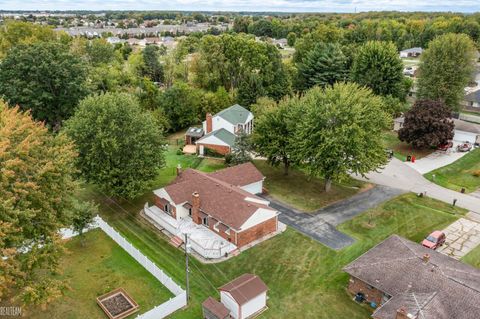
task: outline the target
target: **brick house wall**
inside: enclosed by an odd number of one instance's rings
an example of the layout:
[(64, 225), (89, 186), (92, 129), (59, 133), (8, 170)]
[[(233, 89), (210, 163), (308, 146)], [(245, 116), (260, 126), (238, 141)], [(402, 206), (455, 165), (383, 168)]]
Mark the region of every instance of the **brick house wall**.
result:
[(354, 295), (361, 291), (365, 296), (366, 300), (369, 302), (374, 302), (378, 305), (382, 305), (383, 301), (384, 292), (373, 287), (361, 280), (352, 276), (351, 275), (349, 282), (348, 291)]
[(230, 147), (228, 146), (215, 145), (209, 144), (204, 144), (200, 143), (196, 146), (202, 145), (206, 148), (214, 151), (218, 153), (218, 154), (225, 155), (229, 153), (230, 153)]
[(228, 234), (220, 228), (219, 226), (217, 231), (214, 227), (214, 225), (219, 221), (214, 218), (210, 216), (209, 217), (209, 229), (214, 232), (221, 237), (226, 240), (231, 241), (229, 242), (234, 242), (235, 238), (234, 235), (235, 235), (233, 231), (231, 230), (230, 229), (230, 234)]
[[(240, 247), (244, 246), (252, 242), (265, 236), (266, 235), (276, 231), (278, 225), (278, 221), (277, 217), (274, 217), (248, 229), (244, 231), (237, 233), (236, 246)], [(233, 230), (231, 230), (231, 234), (232, 238), (236, 238)]]
[(165, 211), (165, 205), (167, 205), (168, 204), (170, 206), (171, 212), (172, 217), (176, 219), (176, 208), (173, 204), (172, 206), (169, 201), (156, 195), (154, 196), (154, 200), (155, 206), (156, 206), (163, 211)]

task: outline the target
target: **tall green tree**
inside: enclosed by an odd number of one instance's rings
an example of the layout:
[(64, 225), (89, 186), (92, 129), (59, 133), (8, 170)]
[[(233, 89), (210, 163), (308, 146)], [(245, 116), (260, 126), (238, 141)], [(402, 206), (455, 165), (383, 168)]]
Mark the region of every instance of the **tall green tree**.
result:
[(353, 83), (338, 83), (331, 87), (321, 88), (315, 87), (306, 92), (304, 97), (299, 102), (301, 118), (298, 124), (295, 135), (295, 154), (296, 162), (303, 165), (310, 175), (319, 176), (325, 178), (325, 191), (329, 191), (333, 180), (341, 180), (352, 173), (363, 175), (382, 166), (387, 160), (382, 141), (382, 130), (387, 128), (392, 118), (383, 110), (382, 99), (374, 95), (370, 89), (361, 87)]
[(324, 87), (333, 85), (334, 83), (346, 80), (348, 75), (347, 60), (341, 49), (339, 44), (333, 43), (323, 43), (321, 42), (316, 45), (313, 50), (309, 51), (298, 65), (300, 80), (303, 91), (316, 85)]
[(252, 160), (251, 153), (252, 149), (251, 136), (240, 130), (237, 134), (234, 145), (233, 145), (231, 153), (226, 155), (226, 163), (229, 165), (237, 165), (248, 162)]
[(169, 120), (171, 130), (175, 132), (192, 124), (200, 120), (201, 108), (202, 91), (192, 87), (187, 84), (182, 82), (177, 82), (173, 86), (162, 93), (159, 98), (159, 106), (165, 115)]
[(296, 97), (282, 99), (277, 106), (271, 106), (262, 112), (260, 116), (256, 117), (255, 128), (253, 135), (253, 144), (258, 154), (267, 158), (268, 163), (273, 166), (283, 165), (284, 169), (284, 174), (287, 176), (295, 154), (295, 142), (293, 137), (296, 132), (296, 126), (300, 119), (298, 112), (299, 108), (299, 98)]
[(37, 120), (44, 121), (52, 127), (59, 127), (63, 121), (73, 114), (79, 100), (83, 98), (88, 92), (85, 84), (86, 70), (80, 58), (70, 53), (65, 45), (53, 42), (38, 42), (33, 44), (17, 46), (10, 50), (7, 55), (0, 63), (0, 93), (9, 104), (18, 105), (24, 110), (31, 110), (33, 117)]
[(164, 145), (162, 129), (150, 112), (145, 112), (133, 96), (125, 93), (106, 93), (106, 94), (90, 96), (81, 101), (78, 109), (73, 117), (66, 122), (65, 132), (75, 141), (79, 153), (78, 166), (85, 180), (97, 185), (107, 195), (124, 198), (133, 198), (142, 192), (151, 180), (157, 176), (158, 170), (165, 162), (163, 153)]
[(406, 96), (404, 85), (403, 64), (400, 58), (395, 45), (391, 42), (369, 41), (360, 47), (353, 64), (352, 69), (352, 80), (363, 86), (369, 87), (375, 94), (385, 96), (389, 95), (404, 100)]
[(157, 46), (149, 45), (143, 51), (142, 56), (143, 54), (144, 66), (143, 71), (144, 75), (148, 76), (152, 81), (157, 82), (163, 82), (164, 78), (164, 69), (159, 60), (160, 56), (159, 48)]
[(472, 40), (466, 34), (456, 34), (450, 33), (438, 37), (431, 41), (428, 47), (421, 56), (421, 62), (419, 70), (418, 95), (420, 98), (444, 101), (447, 106), (454, 110), (458, 110), (460, 102), (464, 95), (464, 89), (472, 78), (475, 66), (475, 46)]
[(33, 121), (28, 112), (22, 112), (18, 107), (9, 108), (0, 100), (0, 279), (0, 302), (6, 300), (14, 293), (18, 301), (30, 304), (45, 305), (61, 295), (65, 286), (63, 282), (43, 274), (55, 273), (62, 248), (62, 243), (58, 233), (61, 228), (70, 226), (72, 217), (72, 198), (78, 190), (78, 185), (74, 182), (75, 162), (76, 155), (73, 143), (63, 134), (52, 135), (43, 124)]

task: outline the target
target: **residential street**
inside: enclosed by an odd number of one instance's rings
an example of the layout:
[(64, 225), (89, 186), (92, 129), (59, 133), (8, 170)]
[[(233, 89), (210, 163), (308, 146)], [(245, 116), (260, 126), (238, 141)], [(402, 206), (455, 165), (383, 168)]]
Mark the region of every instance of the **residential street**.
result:
[(450, 190), (437, 185), (427, 180), (417, 171), (394, 157), (387, 165), (384, 169), (378, 172), (374, 172), (367, 174), (367, 178), (356, 176), (353, 177), (377, 184), (396, 188), (416, 193), (425, 192), (427, 196), (434, 198), (447, 203), (453, 203), (453, 199), (457, 199), (456, 205), (476, 213), (480, 214), (480, 198)]
[(308, 213), (297, 210), (268, 196), (263, 196), (272, 203), (269, 205), (281, 212), (279, 220), (317, 241), (333, 249), (338, 250), (350, 245), (354, 242), (354, 239), (339, 231), (335, 227), (363, 212), (405, 192), (405, 191), (385, 186), (378, 186), (342, 201), (338, 202), (312, 213)]

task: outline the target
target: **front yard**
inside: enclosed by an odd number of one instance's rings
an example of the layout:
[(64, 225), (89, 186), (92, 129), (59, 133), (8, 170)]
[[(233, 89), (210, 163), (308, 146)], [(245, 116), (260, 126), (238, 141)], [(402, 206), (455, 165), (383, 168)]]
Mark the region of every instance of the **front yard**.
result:
[[(139, 313), (143, 313), (173, 297), (169, 291), (119, 246), (104, 233), (100, 230), (93, 230), (85, 234), (85, 245), (81, 246), (81, 240), (77, 237), (70, 240), (67, 244), (68, 253), (61, 259), (60, 264), (61, 273), (58, 277), (67, 280), (69, 288), (64, 296), (49, 306), (46, 311), (33, 308), (27, 309), (26, 314), (28, 318), (69, 319), (97, 318), (102, 319), (106, 317), (104, 313), (96, 303), (96, 297), (121, 287), (140, 305)], [(132, 314), (131, 318), (137, 316)]]
[[(237, 276), (246, 272), (251, 272), (259, 275), (269, 287), (269, 309), (259, 318), (367, 318), (371, 312), (368, 308), (357, 305), (346, 292), (345, 288), (349, 277), (340, 269), (391, 234), (396, 233), (418, 242), (432, 230), (443, 228), (457, 219), (456, 213), (465, 213), (460, 209), (454, 209), (449, 205), (427, 198), (419, 198), (412, 194), (407, 194), (392, 200), (343, 224), (338, 228), (358, 240), (353, 245), (338, 252), (332, 250), (289, 228), (286, 232), (248, 250), (236, 257), (223, 263), (205, 265), (191, 259), (191, 304), (187, 309), (175, 313), (171, 318), (198, 318), (201, 313), (200, 303), (209, 295), (216, 296), (216, 288)], [(138, 215), (140, 207), (128, 202), (119, 204), (100, 197), (102, 217), (131, 241), (139, 249), (184, 287), (184, 256), (181, 251), (168, 244), (166, 238)]]
[(324, 180), (315, 177), (309, 178), (305, 173), (300, 170), (292, 168), (287, 176), (283, 174), (283, 167), (273, 167), (269, 165), (264, 161), (255, 161), (254, 164), (266, 177), (264, 185), (270, 195), (289, 205), (301, 210), (308, 212), (314, 211), (337, 201), (350, 197), (363, 190), (367, 189), (371, 185), (353, 179), (349, 179), (343, 183), (333, 183), (330, 193), (323, 192), (324, 184)]
[(402, 161), (406, 161), (407, 156), (413, 155), (418, 159), (429, 155), (435, 151), (434, 149), (415, 149), (410, 145), (404, 142), (401, 142), (398, 138), (397, 132), (389, 131), (383, 132), (383, 141), (386, 149), (390, 149), (394, 151), (394, 156), (398, 159)]
[(474, 267), (480, 268), (480, 245), (479, 245), (462, 258), (461, 261), (470, 265)]
[(443, 187), (458, 191), (463, 187), (465, 188), (467, 193), (472, 192), (480, 188), (480, 149), (475, 149), (468, 154), (451, 164), (423, 175), (429, 180)]

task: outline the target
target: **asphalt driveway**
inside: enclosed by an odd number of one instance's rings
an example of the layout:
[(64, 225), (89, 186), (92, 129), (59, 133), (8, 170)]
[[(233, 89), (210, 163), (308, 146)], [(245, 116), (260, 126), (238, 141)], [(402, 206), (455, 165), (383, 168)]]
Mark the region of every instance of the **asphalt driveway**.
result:
[(311, 213), (303, 212), (293, 208), (269, 196), (262, 196), (270, 201), (270, 206), (275, 209), (281, 212), (279, 219), (282, 222), (317, 241), (333, 249), (338, 250), (351, 245), (355, 240), (347, 235), (337, 230), (336, 226), (350, 219), (363, 212), (405, 192), (405, 191), (385, 186), (377, 186), (371, 189)]

